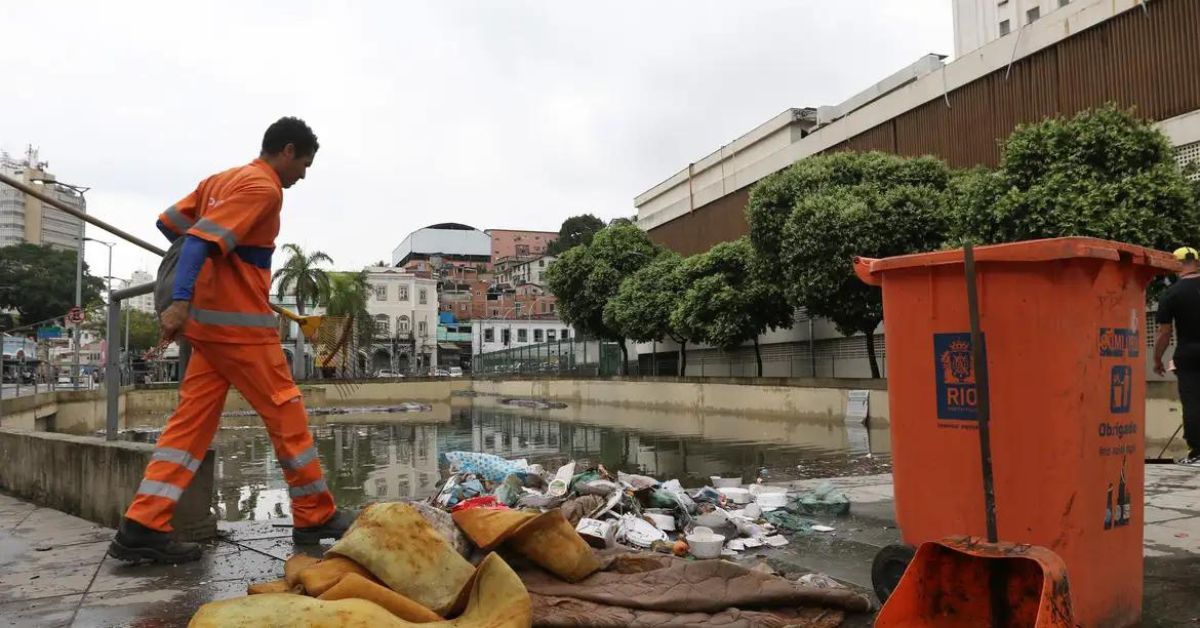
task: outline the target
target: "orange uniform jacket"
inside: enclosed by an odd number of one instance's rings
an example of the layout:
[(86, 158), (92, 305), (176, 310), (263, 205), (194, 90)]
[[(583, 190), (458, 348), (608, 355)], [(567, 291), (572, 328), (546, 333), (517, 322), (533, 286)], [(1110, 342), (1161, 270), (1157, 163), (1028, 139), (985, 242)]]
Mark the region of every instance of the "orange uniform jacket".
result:
[(196, 281), (190, 319), (184, 329), (184, 335), (191, 340), (243, 344), (278, 344), (279, 340), (277, 320), (269, 305), (271, 258), (279, 229), (282, 200), (281, 182), (274, 170), (259, 158), (247, 165), (227, 170), (206, 179), (193, 192), (161, 214), (159, 220), (176, 234), (196, 236), (218, 246), (222, 256), (211, 256), (204, 264)]

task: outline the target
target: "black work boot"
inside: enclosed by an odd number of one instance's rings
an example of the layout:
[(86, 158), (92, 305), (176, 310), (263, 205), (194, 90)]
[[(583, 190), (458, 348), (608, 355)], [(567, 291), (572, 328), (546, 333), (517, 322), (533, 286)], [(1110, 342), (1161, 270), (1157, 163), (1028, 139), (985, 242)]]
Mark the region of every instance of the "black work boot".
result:
[(321, 525), (308, 527), (293, 527), (293, 540), (296, 545), (308, 545), (319, 544), (322, 539), (340, 539), (354, 522), (358, 513), (339, 509), (331, 518)]
[(154, 530), (125, 517), (121, 522), (117, 533), (108, 550), (110, 556), (126, 562), (151, 562), (165, 564), (179, 564), (197, 560), (201, 557), (202, 549), (198, 543), (176, 541), (167, 533)]

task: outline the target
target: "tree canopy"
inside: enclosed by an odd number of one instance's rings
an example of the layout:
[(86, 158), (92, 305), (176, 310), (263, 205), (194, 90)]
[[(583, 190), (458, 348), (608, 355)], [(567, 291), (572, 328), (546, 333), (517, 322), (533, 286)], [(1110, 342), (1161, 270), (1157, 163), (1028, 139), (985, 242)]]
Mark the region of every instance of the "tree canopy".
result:
[(953, 174), (943, 162), (932, 158), (905, 158), (877, 152), (861, 153), (844, 152), (808, 158), (766, 180), (752, 191), (748, 213), (752, 241), (762, 258), (762, 272), (775, 272), (791, 305), (805, 308), (810, 315), (830, 319), (843, 334), (865, 333), (872, 376), (880, 376), (874, 349), (874, 330), (882, 320), (881, 291), (862, 283), (854, 273), (852, 261), (855, 256), (882, 257), (939, 249), (944, 245), (949, 228), (948, 197)]
[[(76, 252), (59, 250), (47, 245), (38, 245), (23, 243), (0, 248), (0, 309), (13, 309), (17, 311), (21, 325), (27, 325), (53, 318), (65, 316), (75, 303)], [(87, 303), (99, 300), (104, 283), (100, 278), (91, 275), (85, 261), (83, 268), (82, 302)]]
[(1185, 245), (1194, 246), (1200, 230), (1200, 211), (1192, 186), (1178, 166), (1168, 139), (1149, 122), (1111, 105), (1086, 111), (1071, 118), (1054, 118), (1018, 127), (1003, 144), (1001, 165), (996, 171), (975, 171), (961, 180), (955, 205), (958, 210), (952, 235), (955, 242), (968, 238), (983, 244), (1066, 236), (1092, 236), (1166, 250)]
[(690, 257), (682, 265), (680, 282), (683, 292), (671, 317), (671, 325), (680, 335), (727, 350), (734, 349), (750, 341), (754, 343), (758, 372), (762, 376), (762, 361), (757, 338), (769, 329), (791, 327), (793, 312), (777, 282), (756, 271), (755, 251), (747, 238), (741, 238), (736, 241), (718, 244), (705, 253)]
[(547, 286), (558, 299), (558, 311), (563, 320), (575, 326), (579, 332), (595, 337), (621, 342), (623, 356), (627, 353), (622, 334), (604, 321), (604, 307), (617, 293), (623, 280), (656, 258), (660, 250), (643, 231), (632, 225), (618, 225), (605, 228), (596, 233), (591, 243), (571, 248), (561, 255), (547, 270)]
[(323, 263), (332, 264), (332, 260), (325, 252), (317, 251), (306, 253), (298, 244), (283, 244), (282, 249), (289, 255), (282, 267), (273, 274), (272, 280), (277, 282), (277, 296), (281, 298), (290, 293), (296, 295), (298, 313), (303, 315), (306, 307), (328, 300), (331, 286), (329, 277), (326, 271), (319, 266)]
[(567, 218), (561, 225), (558, 238), (549, 244), (547, 248), (547, 255), (559, 255), (567, 250), (582, 244), (589, 244), (596, 233), (605, 227), (604, 221), (591, 214), (583, 214)]
[(606, 325), (618, 331), (622, 335), (637, 342), (661, 342), (668, 337), (680, 345), (679, 376), (686, 376), (686, 345), (695, 339), (685, 331), (672, 325), (672, 315), (677, 308), (686, 287), (683, 271), (684, 259), (674, 252), (664, 251), (657, 258), (628, 277), (621, 284), (616, 295), (605, 305), (603, 314)]

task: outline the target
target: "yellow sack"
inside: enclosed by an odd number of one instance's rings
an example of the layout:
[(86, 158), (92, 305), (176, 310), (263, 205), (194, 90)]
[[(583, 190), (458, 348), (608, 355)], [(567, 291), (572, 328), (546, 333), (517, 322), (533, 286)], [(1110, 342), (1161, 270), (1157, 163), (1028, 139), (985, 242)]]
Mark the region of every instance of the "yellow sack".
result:
[(294, 588), (289, 586), (286, 580), (281, 579), (274, 581), (250, 584), (247, 588), (247, 595), (253, 595), (273, 593), (301, 593), (302, 589), (298, 586)]
[(592, 550), (557, 508), (541, 515), (509, 510), (476, 508), (453, 513), (454, 521), (474, 543), (483, 549), (491, 549), (505, 542), (514, 550), (567, 582), (578, 582), (601, 568)]
[(429, 524), (417, 509), (407, 504), (394, 502), (376, 504), (364, 509), (351, 528), (328, 552), (352, 559), (393, 590), (443, 617), (460, 607), (457, 603), (474, 573), (474, 568), (454, 550), (441, 534)]
[(529, 595), (518, 575), (496, 554), (491, 554), (480, 564), (470, 592), (466, 613), (454, 620), (414, 623), (394, 616), (382, 607), (364, 599), (347, 599), (332, 601), (288, 594), (265, 594), (212, 602), (201, 607), (189, 624), (189, 628), (365, 628), (402, 628), (414, 626), (425, 628), (527, 628), (532, 625), (532, 610)]
[(442, 618), (433, 612), (408, 598), (374, 581), (357, 574), (345, 574), (337, 584), (320, 595), (319, 599), (331, 601), (356, 598), (371, 601), (386, 609), (398, 618), (419, 623), (440, 621)]

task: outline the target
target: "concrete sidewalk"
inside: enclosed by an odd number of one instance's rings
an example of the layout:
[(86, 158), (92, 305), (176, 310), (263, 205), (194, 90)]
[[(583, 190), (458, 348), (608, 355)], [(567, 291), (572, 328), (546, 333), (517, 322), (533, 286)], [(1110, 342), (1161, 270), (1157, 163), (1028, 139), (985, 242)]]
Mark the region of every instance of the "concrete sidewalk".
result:
[[(211, 544), (202, 561), (180, 566), (128, 566), (104, 555), (113, 531), (71, 516), (0, 494), (0, 626), (184, 626), (198, 607), (208, 601), (244, 595), (248, 584), (282, 577), (283, 561), (297, 551), (290, 540), (290, 528), (277, 521), (222, 524), (223, 538)], [(1145, 627), (1200, 625), (1200, 488), (1200, 471), (1172, 466), (1148, 466), (1147, 471), (1145, 545)], [(829, 520), (835, 532), (795, 535), (787, 547), (760, 554), (782, 572), (819, 571), (849, 583), (870, 589), (870, 562), (880, 547), (901, 540), (894, 519), (891, 475), (878, 475), (795, 482), (797, 489), (811, 489), (827, 481), (848, 492), (853, 504), (851, 516)], [(846, 625), (869, 626), (870, 617), (852, 617)], [(306, 551), (319, 556), (328, 545)]]
[[(41, 627), (66, 626), (85, 627), (147, 625), (158, 627), (185, 626), (197, 608), (208, 601), (244, 595), (248, 584), (282, 577), (283, 561), (296, 552), (290, 537), (291, 527), (276, 527), (271, 521), (223, 525), (224, 538), (208, 546), (203, 560), (179, 566), (126, 565), (105, 555), (114, 531), (72, 516), (0, 494), (0, 627)], [(318, 556), (326, 546), (309, 550)]]

